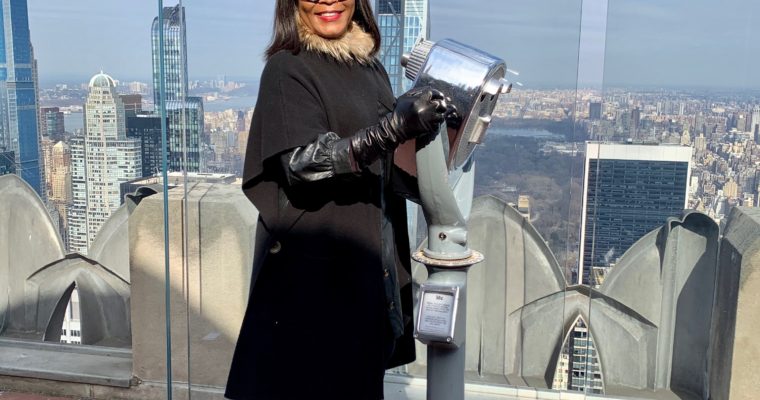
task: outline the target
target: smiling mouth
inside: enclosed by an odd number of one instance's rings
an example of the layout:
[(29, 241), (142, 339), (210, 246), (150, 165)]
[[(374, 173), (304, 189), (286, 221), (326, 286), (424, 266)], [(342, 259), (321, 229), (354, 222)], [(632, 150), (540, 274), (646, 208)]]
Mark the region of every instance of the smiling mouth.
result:
[(326, 11), (324, 12), (316, 13), (317, 16), (321, 19), (327, 22), (335, 21), (335, 20), (339, 19), (343, 11)]

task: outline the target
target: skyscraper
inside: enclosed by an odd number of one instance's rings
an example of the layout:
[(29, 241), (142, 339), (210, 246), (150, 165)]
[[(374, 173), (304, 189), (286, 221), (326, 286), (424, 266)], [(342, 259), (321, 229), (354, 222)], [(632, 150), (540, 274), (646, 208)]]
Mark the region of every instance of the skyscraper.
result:
[(589, 107), (589, 119), (594, 120), (601, 120), (602, 114), (602, 103), (600, 102), (590, 102)]
[(63, 139), (65, 132), (64, 115), (58, 107), (51, 107), (47, 108), (41, 108), (40, 113), (40, 132), (43, 137), (47, 137), (54, 141), (58, 141)]
[(692, 149), (686, 146), (666, 145), (614, 144), (587, 141), (585, 164), (579, 274), (579, 283), (593, 284), (591, 271), (595, 268), (608, 268), (634, 243), (650, 231), (664, 224), (668, 217), (678, 216), (687, 206), (687, 192), (690, 173)]
[(49, 188), (49, 198), (50, 206), (56, 210), (59, 218), (58, 224), (60, 233), (66, 247), (68, 248), (68, 229), (67, 212), (72, 200), (71, 181), (71, 150), (69, 145), (62, 141), (53, 144), (49, 163), (49, 167), (46, 163), (46, 178)]
[(8, 174), (16, 174), (15, 163), (15, 156), (13, 152), (6, 152), (0, 151), (0, 176)]
[(138, 94), (124, 94), (120, 96), (125, 108), (125, 115), (128, 117), (133, 116), (142, 111), (142, 95)]
[(187, 172), (199, 172), (201, 168), (201, 136), (204, 131), (204, 113), (202, 97), (187, 97), (185, 101), (167, 101), (167, 114), (169, 141), (169, 171), (183, 171), (183, 165), (187, 165)]
[[(417, 42), (421, 39), (428, 39), (430, 31), (429, 4), (429, 0), (405, 0), (404, 12), (403, 41), (403, 46), (402, 53), (410, 53)], [(404, 77), (402, 85), (404, 91), (409, 90), (412, 82)]]
[(141, 143), (142, 177), (152, 176), (161, 172), (162, 159), (161, 144), (162, 146), (161, 123), (161, 116), (155, 113), (150, 113), (140, 112), (133, 115), (127, 115), (126, 122), (127, 137), (132, 138), (139, 139)]
[(751, 120), (750, 131), (755, 139), (756, 143), (760, 144), (760, 107), (755, 107), (752, 112), (751, 116)]
[(734, 127), (740, 132), (745, 132), (747, 129), (746, 130), (747, 118), (742, 114), (736, 114), (734, 117)]
[[(188, 77), (185, 13), (184, 7), (176, 6), (163, 8), (164, 65), (165, 85), (165, 94), (166, 100), (183, 100), (187, 97), (188, 85)], [(159, 17), (153, 19), (152, 30), (152, 51), (154, 99), (155, 109), (159, 110), (162, 99), (160, 89), (160, 80), (159, 59), (160, 55), (159, 48)]]
[(38, 129), (38, 101), (35, 63), (29, 30), (27, 4), (26, 0), (5, 0), (0, 3), (3, 24), (2, 31), (3, 45), (0, 49), (0, 104), (4, 104), (0, 109), (0, 152), (13, 152), (16, 172), (44, 199), (45, 192), (43, 186), (41, 153), (40, 148), (40, 135)]
[(114, 211), (120, 206), (120, 183), (141, 177), (142, 171), (140, 140), (127, 138), (126, 134), (124, 104), (116, 91), (115, 81), (109, 76), (101, 73), (94, 76), (89, 83), (89, 92), (85, 106), (85, 128), (83, 136), (74, 137), (71, 141), (72, 175), (72, 204), (68, 213), (70, 250), (85, 254), (103, 225)]
[(152, 27), (153, 76), (155, 112), (159, 113), (163, 104), (166, 110), (169, 147), (169, 171), (179, 171), (198, 172), (202, 169), (201, 154), (202, 135), (204, 131), (202, 98), (196, 97), (188, 97), (188, 73), (185, 16), (184, 7), (177, 6), (163, 8), (163, 50), (165, 99), (161, 97), (160, 38), (161, 29), (158, 16), (154, 19)]
[(631, 137), (633, 137), (638, 138), (638, 134), (641, 121), (641, 110), (637, 107), (631, 111)]
[(602, 372), (592, 336), (588, 328), (588, 324), (579, 316), (574, 324), (567, 341), (569, 359), (568, 374), (568, 390), (581, 391), (588, 393), (603, 394), (604, 390)]
[(400, 64), (400, 58), (402, 54), (410, 52), (416, 43), (422, 38), (427, 38), (430, 32), (429, 5), (428, 0), (377, 0), (375, 8), (377, 14), (376, 16), (382, 38), (382, 46), (378, 56), (388, 73), (395, 94), (399, 95), (410, 88), (411, 82), (404, 77), (404, 71)]
[(404, 19), (404, 0), (377, 0), (376, 7), (376, 17), (381, 36), (381, 47), (378, 57), (385, 68), (388, 74), (393, 91), (397, 95), (403, 92), (403, 84), (404, 74), (403, 69), (400, 64), (400, 58), (403, 53), (404, 41), (404, 29), (403, 25)]
[(736, 198), (739, 194), (738, 186), (737, 184), (733, 179), (729, 178), (729, 179), (724, 185), (722, 191), (723, 189), (723, 195), (727, 198), (731, 199), (732, 198)]

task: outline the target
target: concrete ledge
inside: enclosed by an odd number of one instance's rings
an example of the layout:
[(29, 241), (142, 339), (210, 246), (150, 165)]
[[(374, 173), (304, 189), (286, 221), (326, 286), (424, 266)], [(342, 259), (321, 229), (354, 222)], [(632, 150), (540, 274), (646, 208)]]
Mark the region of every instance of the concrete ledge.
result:
[(31, 342), (8, 339), (0, 339), (0, 375), (76, 383), (80, 383), (119, 387), (129, 387), (132, 380), (132, 357), (131, 350), (105, 347), (69, 345), (65, 344)]
[[(18, 392), (63, 396), (91, 399), (110, 399), (133, 400), (160, 399), (166, 398), (167, 387), (166, 382), (140, 381), (128, 388), (124, 388), (91, 384), (60, 382), (34, 378), (18, 378), (0, 375), (0, 390), (7, 389)], [(643, 399), (678, 400), (672, 393), (650, 394), (642, 397), (600, 396), (586, 395), (580, 392), (558, 391), (501, 385), (480, 384), (466, 383), (465, 388), (465, 399), (470, 400), (521, 400), (525, 399), (548, 400), (605, 400), (616, 399), (625, 400)], [(385, 400), (425, 400), (427, 379), (400, 374), (387, 373), (385, 379)], [(189, 385), (183, 382), (174, 382), (172, 396), (176, 400), (223, 400), (223, 388), (198, 385)], [(298, 384), (298, 377), (294, 376), (292, 380), (294, 384)], [(336, 384), (339, 384), (339, 374), (335, 374)], [(329, 392), (321, 397), (329, 398)], [(317, 393), (316, 398), (320, 397)]]

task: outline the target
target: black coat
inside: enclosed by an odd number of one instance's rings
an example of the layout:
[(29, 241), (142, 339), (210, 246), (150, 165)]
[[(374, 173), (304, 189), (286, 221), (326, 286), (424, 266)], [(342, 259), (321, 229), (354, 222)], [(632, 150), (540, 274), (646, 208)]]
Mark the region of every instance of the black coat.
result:
[(341, 63), (320, 53), (302, 51), (296, 55), (284, 51), (274, 55), (268, 62), (262, 75), (260, 91), (251, 127), (245, 165), (243, 190), (260, 212), (258, 246), (250, 298), (233, 359), (226, 395), (233, 399), (294, 399), (298, 398), (381, 399), (384, 369), (413, 361), (411, 276), (404, 201), (394, 193), (391, 183), (401, 180), (390, 155), (359, 175), (341, 176), (291, 187), (285, 183), (279, 155), (317, 139), (318, 135), (333, 132), (345, 138), (360, 129), (377, 124), (379, 117), (391, 111), (395, 100), (386, 74), (379, 61), (368, 65)]

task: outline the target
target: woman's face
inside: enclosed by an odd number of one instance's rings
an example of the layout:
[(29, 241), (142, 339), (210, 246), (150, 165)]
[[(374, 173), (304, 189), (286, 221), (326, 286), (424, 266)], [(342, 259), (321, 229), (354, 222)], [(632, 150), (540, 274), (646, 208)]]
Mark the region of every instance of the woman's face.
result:
[(334, 39), (342, 37), (348, 29), (352, 20), (355, 9), (355, 0), (298, 0), (298, 8), (301, 19), (306, 26), (314, 33), (324, 38), (330, 39)]

